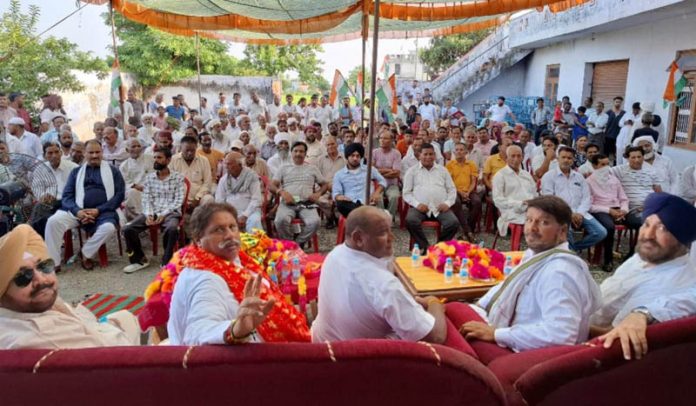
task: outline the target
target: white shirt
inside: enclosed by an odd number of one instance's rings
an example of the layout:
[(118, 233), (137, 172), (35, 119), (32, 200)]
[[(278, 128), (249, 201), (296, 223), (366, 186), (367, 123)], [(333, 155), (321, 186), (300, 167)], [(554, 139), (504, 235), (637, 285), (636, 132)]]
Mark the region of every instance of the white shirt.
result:
[(248, 114), (252, 121), (256, 122), (259, 116), (263, 115), (264, 117), (266, 114), (267, 108), (264, 100), (259, 99), (259, 103), (255, 103), (252, 101), (249, 105), (249, 109)]
[[(587, 177), (591, 175), (594, 171), (594, 169), (590, 161), (588, 159), (585, 163), (578, 168), (578, 172), (584, 176)], [(617, 156), (618, 158), (618, 153)]]
[(20, 144), (20, 148), (17, 152), (35, 157), (38, 159), (42, 159), (43, 155), (43, 151), (42, 144), (39, 137), (35, 134), (27, 131), (24, 131), (21, 137), (8, 136), (19, 140)]
[[(259, 176), (252, 176), (253, 180), (251, 181), (248, 189), (234, 194), (228, 192), (227, 187), (227, 179), (231, 178), (233, 187), (239, 181), (227, 173), (223, 175), (218, 183), (215, 195), (216, 202), (224, 202), (234, 206), (240, 216), (248, 218), (254, 213), (261, 211), (262, 197)], [(245, 167), (241, 170), (254, 172), (250, 169)]]
[(504, 122), (507, 115), (512, 113), (512, 111), (508, 105), (504, 104), (501, 107), (497, 104), (493, 104), (495, 105), (490, 106), (488, 110), (491, 113), (490, 118), (492, 121), (499, 122)]
[[(579, 266), (579, 262), (560, 256), (550, 258), (532, 278), (528, 285), (524, 287), (518, 297), (514, 320), (510, 327), (496, 328), (494, 334), (496, 342), (515, 351), (521, 351), (559, 345), (574, 345), (587, 340), (590, 326), (589, 318), (596, 305), (590, 292), (598, 290), (591, 277), (585, 276), (589, 272), (586, 266)], [(501, 283), (490, 289), (478, 302), (478, 306), (485, 308), (503, 284)], [(528, 249), (525, 253), (521, 263), (528, 261), (535, 253)], [(554, 248), (569, 249), (566, 242)]]
[[(191, 345), (224, 344), (224, 335), (238, 311), (239, 303), (229, 289), (227, 284), (222, 277), (212, 272), (185, 268), (179, 276), (175, 285), (170, 306), (170, 316), (167, 325), (169, 335), (170, 345)], [(254, 333), (251, 337), (252, 342), (262, 342), (261, 338)]]
[(154, 160), (152, 156), (143, 153), (136, 159), (130, 157), (118, 166), (123, 176), (126, 188), (130, 188), (134, 185), (143, 185), (147, 174), (154, 171)]
[(696, 200), (696, 165), (690, 165), (684, 169), (681, 175), (678, 195), (693, 204)]
[(548, 172), (541, 178), (541, 195), (554, 195), (564, 200), (570, 207), (573, 212), (580, 214), (588, 220), (592, 217), (589, 213), (591, 202), (591, 196), (588, 184), (580, 173), (571, 170), (568, 177), (561, 172), (558, 168)]
[[(444, 157), (440, 149), (440, 145), (437, 142), (433, 142), (431, 145), (435, 148), (434, 149), (436, 157), (436, 163), (443, 166), (445, 165), (445, 162)], [(406, 155), (403, 159), (407, 158), (408, 157), (414, 157), (414, 154), (412, 145), (408, 147), (408, 149)], [(403, 174), (406, 171), (402, 171)]]
[(643, 207), (644, 200), (648, 195), (654, 191), (653, 186), (658, 184), (658, 177), (650, 165), (643, 164), (642, 168), (638, 170), (631, 169), (628, 163), (620, 166), (611, 167), (612, 172), (621, 182), (625, 193), (629, 200), (629, 209), (634, 209)]
[(306, 161), (311, 164), (317, 164), (320, 158), (327, 154), (326, 150), (324, 146), (321, 142), (315, 140), (312, 144), (307, 142), (308, 149), (306, 155)]
[(281, 112), (282, 110), (282, 106), (273, 104), (272, 104), (267, 107), (270, 119), (269, 122), (276, 122), (278, 118), (278, 116)]
[[(128, 101), (124, 99), (124, 105), (125, 115), (124, 117), (127, 124), (130, 118), (135, 115), (134, 110), (132, 104)], [(115, 108), (110, 102), (107, 111), (107, 117), (113, 117), (117, 114), (121, 114), (120, 107), (120, 102)]]
[(422, 340), (432, 329), (435, 323), (434, 317), (422, 308), (405, 289), (401, 283), (389, 269), (391, 258), (380, 259), (342, 244), (330, 251), (323, 264), (321, 280), (318, 293), (318, 315), (312, 326), (312, 342), (337, 341), (364, 338), (394, 338), (412, 341)]
[[(52, 165), (48, 161), (43, 163), (50, 169), (54, 176), (56, 181), (57, 188), (57, 192), (55, 197), (58, 201), (62, 198), (62, 194), (67, 181), (71, 171), (75, 168), (79, 166), (71, 161), (64, 160), (62, 158), (58, 167), (54, 169)], [(41, 190), (42, 186), (37, 183), (38, 179), (35, 179), (31, 187), (36, 190)], [(43, 185), (43, 188), (47, 187), (49, 185)]]
[(292, 163), (292, 159), (289, 153), (286, 159), (281, 158), (277, 152), (266, 162), (271, 172), (272, 177), (275, 177), (275, 175), (283, 165), (290, 164)]
[(431, 103), (426, 105), (425, 103), (418, 107), (418, 112), (421, 116), (421, 120), (429, 120), (432, 126), (436, 125), (436, 121), (437, 114), (435, 106)]
[(231, 139), (230, 135), (223, 132), (219, 133), (221, 134), (215, 136), (211, 134), (212, 143), (211, 144), (212, 148), (225, 153), (229, 152), (231, 148)]
[(426, 168), (420, 163), (410, 168), (404, 177), (403, 184), (403, 199), (411, 206), (415, 208), (420, 204), (424, 204), (428, 206), (428, 214), (437, 217), (440, 212), (437, 206), (443, 203), (450, 207), (455, 203), (456, 197), (456, 188), (449, 173), (446, 168), (438, 164), (434, 164), (430, 169)]
[[(543, 164), (545, 160), (546, 156), (542, 153), (533, 157), (531, 162), (532, 170), (536, 172)], [(549, 171), (558, 169), (558, 163), (556, 159), (553, 159), (549, 164), (548, 172)]]
[(603, 133), (606, 129), (608, 121), (608, 115), (604, 112), (599, 114), (595, 111), (588, 115), (588, 123), (590, 122), (594, 124), (594, 126), (587, 125), (587, 129), (590, 134), (596, 134)]
[(644, 164), (649, 165), (657, 175), (658, 179), (658, 183), (661, 187), (663, 192), (674, 194), (679, 194), (679, 189), (678, 185), (679, 179), (679, 175), (670, 158), (666, 156), (658, 154), (654, 151), (654, 160), (652, 164), (645, 161)]
[(152, 145), (156, 142), (155, 135), (159, 130), (157, 127), (153, 126), (149, 127), (144, 126), (138, 129), (138, 138), (141, 143), (143, 148), (146, 148)]
[(498, 171), (492, 180), (492, 196), (495, 206), (500, 210), (501, 214), (497, 222), (500, 235), (506, 235), (509, 224), (524, 224), (526, 217), (526, 205), (522, 202), (536, 197), (536, 183), (530, 174), (521, 168), (517, 174), (508, 164)]
[(613, 275), (605, 280), (600, 287), (602, 293), (603, 305), (591, 318), (591, 323), (604, 327), (615, 326), (619, 323), (634, 309), (638, 307), (646, 307), (656, 320), (663, 322), (696, 314), (696, 265), (689, 258), (688, 254), (658, 265), (653, 265), (641, 260), (640, 254), (636, 253), (620, 266)]

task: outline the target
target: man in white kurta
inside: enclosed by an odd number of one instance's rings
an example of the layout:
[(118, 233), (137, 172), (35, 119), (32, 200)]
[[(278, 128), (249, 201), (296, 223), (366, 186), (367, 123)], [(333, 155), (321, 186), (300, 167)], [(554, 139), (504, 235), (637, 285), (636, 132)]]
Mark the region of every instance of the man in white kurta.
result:
[(254, 229), (262, 230), (261, 217), (261, 205), (263, 200), (259, 176), (251, 169), (244, 167), (243, 157), (239, 152), (233, 152), (228, 153), (224, 160), (226, 171), (218, 183), (215, 195), (215, 201), (229, 203), (237, 210), (240, 229), (250, 233)]
[(632, 346), (637, 349), (635, 358), (640, 358), (647, 350), (645, 331), (648, 324), (663, 322), (696, 314), (696, 265), (689, 257), (689, 247), (696, 239), (696, 208), (684, 199), (665, 193), (652, 193), (645, 201), (643, 216), (644, 223), (639, 232), (636, 253), (616, 270), (615, 274), (606, 280), (601, 286), (603, 305), (591, 318), (594, 332), (601, 333), (613, 329), (603, 337), (606, 346), (610, 346), (612, 341), (617, 338), (621, 339), (625, 357), (630, 360)]
[(536, 188), (536, 183), (530, 174), (522, 168), (522, 151), (518, 146), (513, 145), (507, 148), (507, 166), (499, 170), (493, 178), (492, 198), (495, 205), (500, 211), (500, 216), (497, 221), (498, 230), (501, 235), (506, 235), (509, 224), (523, 224), (526, 217), (526, 208), (525, 201), (534, 198), (537, 194)]
[[(3, 259), (0, 263), (0, 349), (12, 349), (35, 348), (57, 349), (133, 345), (139, 345), (140, 331), (137, 320), (129, 311), (115, 312), (106, 317), (106, 322), (100, 323), (88, 309), (80, 305), (74, 307), (64, 302), (58, 295), (58, 282), (44, 242), (38, 234), (28, 225), (19, 225), (0, 240), (0, 255)], [(32, 275), (27, 284), (23, 286), (22, 280), (26, 281), (26, 274)]]
[(423, 340), (441, 343), (446, 339), (446, 324), (443, 305), (435, 298), (415, 298), (410, 295), (391, 270), (393, 236), (391, 232), (391, 217), (382, 210), (368, 206), (362, 206), (351, 211), (346, 222), (346, 243), (335, 247), (329, 254), (323, 264), (321, 282), (319, 286), (319, 304), (318, 315), (312, 326), (312, 342), (338, 341), (365, 338), (390, 338), (411, 341)]
[(460, 331), (468, 338), (497, 343), (516, 352), (558, 345), (571, 345), (583, 342), (589, 337), (589, 316), (598, 309), (601, 303), (599, 288), (594, 281), (585, 262), (569, 249), (566, 239), (571, 220), (572, 212), (565, 202), (556, 196), (542, 196), (529, 201), (527, 209), (525, 228), (525, 238), (530, 248), (525, 252), (522, 261), (503, 282), (495, 286), (482, 297), (474, 308), (487, 323), (479, 321), (470, 321), (463, 324)]
[(132, 138), (127, 141), (127, 147), (130, 157), (119, 166), (120, 171), (123, 176), (126, 188), (125, 197), (125, 214), (127, 219), (131, 220), (142, 213), (142, 193), (145, 178), (150, 172), (154, 171), (153, 167), (154, 163), (152, 156), (143, 153), (143, 148), (142, 141), (137, 138)]

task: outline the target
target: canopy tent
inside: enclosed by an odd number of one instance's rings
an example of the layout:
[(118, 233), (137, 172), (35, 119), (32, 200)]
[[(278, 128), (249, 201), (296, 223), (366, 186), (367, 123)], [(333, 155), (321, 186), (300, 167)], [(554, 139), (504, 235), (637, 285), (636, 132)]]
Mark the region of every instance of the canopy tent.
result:
[[(192, 36), (197, 33), (203, 36), (236, 42), (279, 45), (335, 42), (367, 37), (369, 32), (363, 31), (363, 18), (375, 14), (373, 0), (242, 0), (230, 1), (208, 0), (111, 0), (112, 7), (127, 18), (175, 34)], [(505, 21), (510, 13), (522, 10), (547, 6), (555, 12), (583, 3), (588, 0), (472, 0), (455, 2), (436, 0), (380, 0), (379, 15), (379, 38), (405, 38), (455, 34), (493, 27)], [(110, 0), (82, 0), (94, 4), (105, 4)], [(369, 31), (373, 29), (374, 23), (370, 23)]]
[[(370, 31), (373, 37), (370, 96), (369, 133), (366, 161), (371, 162), (374, 133), (378, 38), (402, 38), (457, 34), (494, 27), (507, 20), (511, 13), (527, 9), (549, 7), (554, 13), (584, 3), (590, 0), (467, 0), (463, 1), (417, 0), (238, 0), (231, 1), (213, 0), (81, 0), (93, 4), (110, 3), (111, 9), (119, 12), (128, 19), (174, 34), (210, 38), (261, 45), (317, 44), (363, 38), (362, 67), (364, 78), (365, 64), (365, 47)], [(372, 165), (367, 165), (366, 184), (370, 185)], [(370, 188), (366, 186), (365, 201), (369, 201)], [(114, 50), (116, 50), (116, 41), (114, 33)], [(120, 101), (123, 110), (123, 95)]]

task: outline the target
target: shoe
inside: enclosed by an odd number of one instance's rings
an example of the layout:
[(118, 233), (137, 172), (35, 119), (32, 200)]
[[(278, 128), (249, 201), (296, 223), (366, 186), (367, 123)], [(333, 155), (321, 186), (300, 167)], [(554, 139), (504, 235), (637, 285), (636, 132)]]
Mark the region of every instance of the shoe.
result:
[(90, 271), (93, 270), (95, 266), (95, 262), (92, 259), (83, 257), (81, 261), (81, 264), (84, 270)]
[(55, 266), (54, 269), (54, 273), (57, 274), (61, 272), (61, 267), (59, 266)]
[(334, 229), (337, 225), (335, 220), (332, 218), (327, 220), (325, 225), (325, 229), (328, 230)]
[(150, 266), (149, 262), (145, 261), (144, 263), (133, 263), (123, 268), (123, 272), (126, 274), (131, 274), (143, 269), (144, 269)]
[(613, 266), (613, 264), (609, 263), (611, 264), (606, 264), (602, 265), (601, 269), (605, 272), (610, 273), (614, 271)]

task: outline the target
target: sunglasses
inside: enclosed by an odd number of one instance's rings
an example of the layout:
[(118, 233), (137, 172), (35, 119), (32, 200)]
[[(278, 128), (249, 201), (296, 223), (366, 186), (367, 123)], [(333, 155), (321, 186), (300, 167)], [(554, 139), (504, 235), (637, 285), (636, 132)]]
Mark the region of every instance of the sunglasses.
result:
[(35, 269), (44, 274), (50, 274), (54, 272), (55, 264), (52, 259), (46, 259), (46, 260), (39, 262), (33, 267), (20, 267), (18, 271), (13, 280), (15, 285), (20, 288), (26, 287), (30, 284), (34, 277)]

